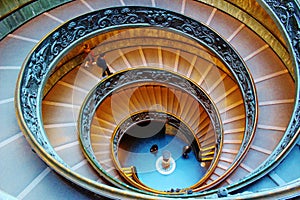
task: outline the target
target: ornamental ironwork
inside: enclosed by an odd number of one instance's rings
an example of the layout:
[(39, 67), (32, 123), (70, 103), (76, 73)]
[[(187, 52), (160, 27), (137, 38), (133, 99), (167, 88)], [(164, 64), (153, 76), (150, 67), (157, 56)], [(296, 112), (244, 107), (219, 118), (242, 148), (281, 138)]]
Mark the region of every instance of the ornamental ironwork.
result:
[[(130, 69), (132, 70), (118, 72), (103, 80), (95, 87), (90, 92), (82, 105), (78, 120), (79, 134), (79, 138), (85, 154), (99, 173), (105, 178), (120, 187), (125, 186), (122, 182), (113, 178), (101, 165), (95, 156), (92, 148), (90, 136), (91, 134), (90, 130), (95, 113), (100, 104), (104, 101), (106, 97), (113, 95), (113, 93), (125, 88), (138, 84), (139, 85), (156, 84), (163, 85), (167, 87), (176, 88), (177, 90), (181, 90), (190, 95), (200, 104), (201, 104), (205, 111), (207, 113), (214, 128), (215, 136), (215, 146), (216, 152), (219, 156), (223, 140), (223, 126), (216, 106), (205, 92), (199, 87), (188, 80), (174, 73), (163, 70), (151, 68), (142, 68), (138, 69)], [(120, 138), (120, 134), (117, 134), (113, 140), (114, 154), (117, 148), (116, 146)], [(149, 117), (149, 113), (148, 116), (144, 113), (136, 116), (132, 118), (138, 120), (138, 117)], [(122, 130), (129, 126), (132, 122), (122, 123)], [(214, 167), (219, 157), (215, 157), (212, 162)], [(102, 112), (98, 112), (98, 118), (101, 113)]]
[[(80, 125), (80, 137), (81, 141), (87, 152), (91, 152), (90, 139), (90, 129), (92, 120), (95, 112), (97, 108), (105, 98), (121, 88), (136, 83), (158, 83), (173, 87), (184, 91), (192, 96), (200, 103), (207, 113), (214, 127), (216, 135), (217, 144), (220, 144), (222, 139), (222, 125), (219, 114), (216, 107), (212, 101), (204, 91), (190, 81), (180, 76), (168, 71), (156, 69), (151, 69), (144, 68), (140, 69), (134, 69), (127, 71), (123, 71), (115, 74), (99, 83), (90, 93), (86, 99), (82, 106), (82, 111), (80, 114), (78, 122)], [(90, 156), (94, 158), (92, 154)]]
[(37, 106), (41, 98), (41, 93), (44, 84), (53, 66), (64, 52), (86, 37), (89, 37), (102, 31), (106, 31), (110, 28), (119, 28), (131, 26), (139, 27), (146, 26), (154, 26), (179, 31), (196, 40), (206, 46), (217, 54), (224, 62), (232, 72), (238, 82), (245, 101), (246, 119), (245, 136), (243, 142), (241, 152), (248, 147), (255, 130), (257, 114), (257, 105), (254, 86), (250, 75), (241, 58), (229, 44), (215, 32), (205, 25), (201, 23), (179, 14), (157, 8), (133, 7), (116, 7), (93, 12), (76, 18), (62, 25), (40, 43), (34, 50), (26, 62), (25, 66), (22, 70), (21, 82), (19, 88), (20, 92), (18, 98), (20, 99), (21, 117), (24, 121), (27, 127), (37, 140), (37, 142), (53, 156), (57, 159), (59, 158), (50, 146), (41, 126), (41, 121), (40, 112)]
[[(35, 147), (45, 154), (51, 155), (44, 159), (49, 163), (57, 161), (65, 165), (66, 169), (69, 167), (63, 162), (49, 143), (42, 124), (41, 113), (41, 100), (44, 86), (54, 66), (65, 52), (86, 38), (111, 29), (126, 27), (138, 27), (151, 26), (163, 28), (176, 31), (194, 39), (216, 53), (224, 62), (238, 82), (245, 102), (246, 118), (245, 136), (243, 140), (242, 147), (238, 157), (242, 157), (243, 151), (249, 147), (249, 142), (253, 137), (256, 125), (257, 113), (257, 104), (254, 85), (251, 77), (242, 59), (238, 54), (227, 42), (211, 29), (205, 25), (201, 23), (177, 13), (156, 8), (142, 7), (116, 7), (92, 12), (78, 17), (65, 23), (56, 29), (39, 43), (28, 57), (24, 64), (21, 73), (17, 88), (17, 92), (16, 96), (19, 119), (24, 131), (28, 134), (31, 140), (35, 143)], [(109, 89), (112, 85), (104, 85), (103, 91), (99, 91), (100, 94), (104, 91)], [(300, 46), (296, 39), (295, 46)], [(83, 120), (90, 120), (87, 117)], [(70, 176), (69, 174), (64, 176)]]

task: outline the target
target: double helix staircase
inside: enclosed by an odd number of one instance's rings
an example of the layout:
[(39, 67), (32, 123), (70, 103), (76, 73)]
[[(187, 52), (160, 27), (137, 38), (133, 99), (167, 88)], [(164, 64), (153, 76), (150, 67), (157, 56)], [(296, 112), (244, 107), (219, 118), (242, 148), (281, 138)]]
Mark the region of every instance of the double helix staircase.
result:
[[(285, 41), (270, 17), (257, 2), (248, 1), (244, 4), (235, 2), (211, 3), (207, 1), (164, 1), (160, 0), (144, 1), (105, 1), (81, 0), (62, 4), (33, 18), (3, 37), (0, 43), (1, 52), (0, 57), (0, 108), (1, 121), (0, 148), (1, 162), (0, 195), (9, 199), (36, 199), (46, 195), (47, 199), (68, 198), (78, 198), (82, 199), (101, 198), (99, 195), (111, 198), (137, 198), (216, 197), (219, 188), (227, 188), (230, 194), (229, 198), (252, 198), (263, 197), (268, 198), (291, 197), (299, 195), (299, 179), (300, 171), (294, 168), (299, 160), (299, 140), (297, 136), (300, 127), (292, 128), (297, 125), (298, 96), (297, 67), (299, 63), (299, 54), (287, 54), (289, 43)], [(130, 5), (159, 8), (184, 15), (200, 22), (211, 28), (224, 38), (238, 53), (246, 66), (255, 86), (257, 105), (257, 115), (251, 138), (246, 138), (248, 113), (241, 85), (235, 75), (218, 55), (197, 41), (175, 31), (168, 31), (160, 27), (123, 27), (85, 38), (84, 43), (90, 44), (95, 57), (105, 52), (105, 59), (113, 75), (126, 71), (146, 69), (161, 70), (173, 73), (190, 81), (205, 92), (215, 106), (222, 124), (222, 144), (216, 164), (206, 180), (192, 189), (192, 193), (180, 194), (169, 193), (158, 196), (119, 183), (127, 183), (116, 168), (111, 156), (111, 138), (114, 131), (124, 119), (137, 112), (144, 111), (159, 111), (172, 114), (188, 125), (201, 145), (203, 153), (216, 143), (214, 123), (202, 105), (186, 91), (176, 88), (169, 88), (165, 85), (153, 84), (127, 86), (114, 92), (103, 100), (93, 115), (90, 131), (91, 146), (97, 159), (105, 172), (112, 178), (107, 178), (91, 165), (89, 160), (82, 151), (82, 145), (78, 137), (80, 130), (78, 117), (89, 93), (102, 81), (107, 80), (111, 77), (101, 77), (102, 71), (94, 62), (86, 69), (81, 40), (76, 43), (53, 68), (46, 81), (41, 101), (37, 100), (34, 104), (41, 107), (40, 115), (47, 140), (55, 153), (54, 158), (67, 168), (48, 160), (47, 149), (41, 150), (31, 138), (33, 134), (25, 134), (29, 145), (22, 133), (31, 129), (17, 126), (23, 121), (14, 113), (21, 113), (15, 93), (21, 83), (18, 79), (22, 64), (30, 59), (27, 55), (35, 51), (35, 46), (45, 39), (45, 35), (60, 25), (77, 16), (97, 10)], [(296, 9), (295, 16), (289, 14), (293, 28), (299, 31), (299, 4), (292, 3)], [(256, 18), (251, 8), (256, 8), (263, 13)], [(293, 51), (297, 53), (297, 40), (292, 40)], [(269, 9), (284, 9), (275, 5)], [(242, 7), (249, 3), (249, 10)], [(17, 90), (16, 94), (28, 95)], [(48, 167), (38, 156), (44, 158)], [(214, 160), (207, 155), (208, 161)], [(57, 174), (67, 177), (68, 181)], [(294, 30), (287, 30), (288, 34)], [(241, 15), (236, 14), (237, 9)]]

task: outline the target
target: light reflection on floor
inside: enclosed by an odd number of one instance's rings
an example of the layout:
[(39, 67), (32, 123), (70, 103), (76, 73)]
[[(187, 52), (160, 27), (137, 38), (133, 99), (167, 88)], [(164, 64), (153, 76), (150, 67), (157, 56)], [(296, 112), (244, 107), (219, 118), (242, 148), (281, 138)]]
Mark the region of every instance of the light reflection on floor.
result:
[[(122, 140), (120, 147), (123, 147), (119, 151), (119, 155), (120, 164), (124, 167), (134, 166), (136, 167), (139, 179), (146, 185), (154, 189), (164, 191), (168, 191), (172, 188), (175, 189), (180, 188), (178, 189), (187, 188), (194, 184), (202, 178), (206, 171), (206, 169), (200, 166), (200, 164), (193, 153), (190, 153), (188, 159), (184, 159), (182, 156), (182, 148), (187, 144), (179, 138), (174, 136), (158, 134), (149, 138), (142, 138), (130, 137), (126, 139)], [(176, 163), (176, 168), (171, 174), (165, 175), (158, 172), (155, 165), (157, 160), (162, 154), (163, 150), (167, 150), (171, 152), (172, 156)], [(158, 151), (156, 154), (150, 153), (150, 149), (153, 144), (158, 144)]]

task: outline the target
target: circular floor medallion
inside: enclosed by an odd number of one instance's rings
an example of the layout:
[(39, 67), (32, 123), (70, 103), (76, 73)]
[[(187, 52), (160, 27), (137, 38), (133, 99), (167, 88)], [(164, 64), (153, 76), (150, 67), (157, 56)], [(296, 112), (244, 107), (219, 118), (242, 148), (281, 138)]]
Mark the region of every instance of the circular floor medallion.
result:
[(164, 175), (166, 175), (170, 174), (174, 171), (176, 167), (176, 163), (174, 159), (171, 156), (170, 161), (170, 166), (167, 168), (166, 169), (162, 167), (163, 156), (161, 156), (157, 159), (156, 164), (156, 168), (158, 172)]

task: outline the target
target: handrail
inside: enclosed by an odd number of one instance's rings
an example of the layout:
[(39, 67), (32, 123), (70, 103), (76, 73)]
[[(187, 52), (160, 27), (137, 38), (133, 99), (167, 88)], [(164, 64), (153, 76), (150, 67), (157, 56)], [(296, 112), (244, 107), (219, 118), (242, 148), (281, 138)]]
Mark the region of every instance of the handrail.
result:
[(213, 146), (211, 146), (204, 148), (200, 148), (200, 151), (209, 151), (215, 148), (214, 144)]
[(234, 195), (230, 195), (226, 198), (223, 199), (237, 199), (241, 200), (256, 199), (292, 199), (297, 198), (300, 192), (300, 180), (299, 178), (294, 181), (293, 181), (281, 186), (277, 186), (276, 188), (270, 188), (254, 192), (250, 192), (238, 193)]
[[(134, 166), (132, 166), (125, 169), (129, 171), (129, 169), (131, 174), (127, 177), (131, 176), (131, 177), (135, 182), (143, 187), (148, 187), (143, 183), (142, 183), (138, 176), (138, 174), (136, 170), (136, 167)], [(125, 168), (122, 168), (122, 173), (124, 169)], [(126, 172), (124, 172), (126, 176), (127, 176)]]
[[(225, 177), (225, 175), (227, 176), (228, 175), (231, 170), (232, 172), (232, 169), (238, 165), (236, 164), (238, 163), (234, 162), (234, 166), (230, 168), (230, 171), (229, 169), (227, 173), (223, 175), (223, 177)], [(245, 145), (242, 145), (242, 147), (243, 149)], [(238, 159), (240, 155), (238, 155), (237, 158)], [(243, 150), (239, 151), (242, 152), (243, 152)], [(223, 179), (224, 179), (224, 178), (223, 178)]]
[(0, 21), (7, 17), (8, 16), (14, 13), (30, 4), (35, 2), (39, 0), (28, 0), (28, 1), (22, 4), (15, 7), (8, 12), (6, 13), (3, 14), (5, 15), (0, 16)]
[[(66, 4), (67, 3), (72, 1), (70, 0), (51, 1), (45, 0), (28, 0), (28, 1), (14, 8), (0, 17), (1, 30), (0, 33), (0, 40), (1, 40), (11, 32), (15, 30), (17, 28), (31, 19), (39, 15), (44, 12), (49, 10), (60, 5)], [(30, 11), (28, 15), (24, 14), (25, 12), (28, 7)], [(15, 14), (16, 13), (20, 14), (19, 17), (14, 16)]]
[[(169, 86), (179, 88), (186, 91), (190, 95), (194, 97), (204, 108), (208, 114), (212, 122), (216, 133), (216, 148), (218, 151), (217, 156), (213, 159), (218, 160), (220, 155), (220, 151), (223, 144), (223, 130), (221, 120), (215, 105), (206, 93), (194, 83), (177, 74), (165, 70), (150, 68), (142, 68), (140, 69), (131, 69), (118, 72), (104, 79), (90, 91), (83, 103), (80, 112), (78, 122), (79, 140), (84, 153), (94, 168), (109, 181), (114, 184), (123, 186), (123, 183), (115, 179), (105, 171), (95, 156), (91, 145), (90, 136), (90, 129), (93, 116), (96, 110), (105, 98), (109, 96), (113, 92), (118, 90), (128, 85), (132, 85), (134, 83), (144, 83), (150, 82), (158, 84), (166, 84)], [(118, 144), (115, 140), (119, 140), (119, 136), (115, 137), (112, 137), (112, 144)], [(204, 178), (201, 180), (191, 187), (196, 187), (204, 181)], [(154, 190), (148, 190), (148, 188), (142, 188), (146, 190), (154, 192)], [(210, 174), (214, 168), (211, 168), (209, 171)], [(113, 147), (112, 152), (116, 151)]]
[[(111, 137), (111, 142), (112, 144), (111, 149), (113, 160), (115, 165), (118, 170), (123, 169), (120, 164), (118, 160), (118, 155), (119, 143), (122, 139), (122, 138), (125, 133), (131, 126), (140, 121), (146, 120), (162, 120), (166, 118), (166, 124), (173, 126), (178, 129), (183, 133), (186, 138), (191, 137), (188, 133), (192, 134), (193, 139), (197, 139), (193, 133), (190, 127), (183, 121), (176, 116), (172, 115), (172, 114), (160, 111), (139, 111), (141, 112), (134, 113), (123, 120), (115, 129)], [(169, 194), (168, 192), (156, 190), (149, 187), (140, 181), (137, 176), (130, 180), (126, 174), (121, 174), (127, 181), (131, 183), (138, 188), (150, 191), (154, 193), (161, 194)], [(218, 155), (214, 156), (214, 161), (207, 171), (204, 177), (199, 180), (198, 182), (206, 180), (212, 172), (217, 163), (217, 159)], [(222, 148), (222, 144), (218, 144), (214, 146), (219, 149), (216, 150), (216, 154), (219, 154)], [(199, 149), (200, 145), (197, 140), (197, 148)], [(197, 155), (199, 152), (193, 152)], [(190, 144), (192, 143), (190, 140)]]

